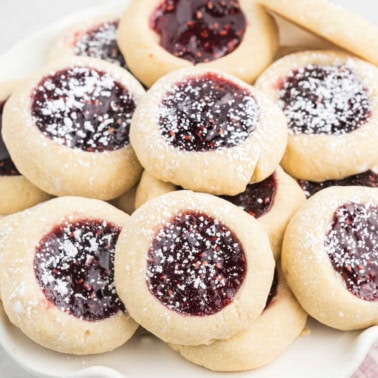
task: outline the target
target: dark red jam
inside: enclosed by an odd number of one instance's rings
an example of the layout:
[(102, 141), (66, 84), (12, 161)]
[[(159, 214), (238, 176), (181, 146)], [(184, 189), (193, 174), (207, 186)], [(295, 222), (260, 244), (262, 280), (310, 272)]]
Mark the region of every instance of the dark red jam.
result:
[(1, 134), (2, 126), (2, 117), (3, 109), (5, 104), (5, 100), (4, 102), (0, 102), (0, 176), (13, 176), (18, 175), (20, 174), (17, 169), (10, 157), (7, 147), (6, 147), (3, 139)]
[(164, 0), (161, 4), (153, 13), (151, 17), (151, 27), (160, 37), (160, 45), (166, 50), (175, 56), (189, 61), (195, 64), (205, 62), (209, 62), (227, 55), (236, 49), (240, 44), (242, 40), (247, 26), (247, 22), (238, 0)]
[(59, 144), (89, 152), (114, 151), (129, 144), (129, 132), (131, 120), (136, 105), (132, 96), (127, 89), (107, 73), (91, 68), (78, 66), (59, 71), (42, 79), (33, 92), (32, 101), (32, 116), (36, 125), (43, 134)]
[(244, 279), (247, 267), (243, 249), (238, 239), (229, 228), (217, 220), (203, 213), (188, 211), (177, 215), (157, 232), (148, 253), (147, 272), (147, 284), (151, 293), (160, 301), (173, 311), (194, 316), (204, 316), (217, 313), (232, 302)]
[(256, 218), (258, 218), (267, 213), (271, 208), (273, 204), (276, 193), (277, 187), (276, 179), (275, 178), (275, 173), (268, 177), (268, 178), (261, 182), (253, 184), (248, 184), (245, 191), (237, 195), (233, 196), (222, 196), (222, 198), (226, 199), (250, 214)]
[(75, 54), (79, 56), (84, 56), (91, 57), (108, 61), (111, 63), (116, 64), (127, 69), (127, 67), (123, 56), (118, 47), (117, 40), (117, 32), (119, 21), (114, 21), (112, 22), (106, 22), (99, 25), (78, 36), (74, 44)]
[(264, 310), (266, 310), (272, 302), (274, 298), (275, 298), (277, 294), (278, 280), (278, 274), (276, 269), (275, 268), (272, 284), (267, 300)]
[(333, 219), (326, 236), (325, 245), (326, 250), (334, 268), (341, 276), (345, 282), (347, 289), (353, 294), (361, 299), (368, 301), (374, 301), (378, 300), (378, 208), (362, 204), (351, 202), (343, 205), (338, 208), (334, 214)]
[(72, 223), (67, 223), (56, 226), (51, 232), (44, 237), (37, 247), (34, 262), (34, 267), (36, 278), (46, 297), (50, 301), (61, 310), (79, 318), (90, 321), (96, 321), (110, 317), (119, 311), (125, 311), (125, 307), (117, 295), (114, 285), (114, 255), (115, 247), (120, 231), (120, 227), (101, 220), (85, 220)]
[(283, 81), (279, 92), (280, 104), (287, 118), (289, 129), (292, 134), (329, 134), (340, 135), (352, 132), (366, 123), (371, 116), (371, 105), (368, 91), (350, 67), (346, 65), (336, 66), (327, 66), (309, 65), (295, 70)]
[(333, 186), (355, 186), (378, 187), (378, 174), (370, 170), (365, 172), (347, 177), (339, 180), (329, 180), (321, 182), (316, 182), (304, 180), (298, 180), (298, 182), (305, 194), (308, 199), (310, 197), (319, 191), (328, 187)]
[(173, 90), (166, 94), (158, 109), (159, 124), (161, 133), (171, 145), (180, 150), (198, 152), (233, 147), (243, 142), (256, 129), (258, 118), (258, 106), (254, 97), (246, 90), (214, 73), (209, 73), (204, 75), (187, 79), (176, 84)]

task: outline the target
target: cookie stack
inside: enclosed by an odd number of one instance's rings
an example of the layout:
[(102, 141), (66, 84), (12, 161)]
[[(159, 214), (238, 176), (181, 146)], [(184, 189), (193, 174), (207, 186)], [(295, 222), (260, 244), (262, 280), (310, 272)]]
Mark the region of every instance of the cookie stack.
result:
[[(24, 210), (0, 220), (1, 285), (3, 305), (10, 320), (35, 342), (62, 353), (91, 354), (112, 350), (128, 340), (140, 324), (188, 360), (216, 371), (250, 370), (265, 365), (282, 353), (304, 330), (308, 313), (323, 323), (339, 329), (363, 328), (377, 323), (376, 240), (376, 189), (360, 186), (376, 186), (378, 155), (374, 144), (378, 131), (376, 118), (378, 71), (372, 64), (341, 51), (302, 51), (287, 55), (272, 64), (278, 45), (278, 29), (272, 16), (257, 1), (134, 0), (120, 19), (114, 13), (82, 23), (68, 31), (52, 46), (49, 63), (2, 96), (4, 151), (1, 179), (22, 178), (37, 195), (16, 207), (0, 207), (1, 214)], [(305, 2), (260, 1), (266, 7), (301, 24), (298, 10)], [(318, 9), (345, 12), (322, 0), (311, 0), (315, 15)], [(362, 48), (355, 53), (374, 62), (374, 57)], [(354, 188), (323, 188), (336, 185), (358, 185)], [(52, 196), (58, 197), (31, 208)]]

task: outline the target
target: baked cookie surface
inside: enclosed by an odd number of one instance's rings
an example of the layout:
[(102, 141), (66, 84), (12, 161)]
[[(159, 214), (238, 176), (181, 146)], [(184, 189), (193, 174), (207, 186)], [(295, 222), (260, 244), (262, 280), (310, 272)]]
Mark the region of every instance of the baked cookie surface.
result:
[(281, 110), (276, 106), (263, 94), (236, 78), (218, 71), (195, 67), (174, 72), (160, 79), (147, 93), (138, 107), (133, 117), (130, 134), (131, 142), (141, 163), (147, 172), (164, 182), (169, 182), (187, 189), (215, 194), (237, 194), (243, 191), (248, 183), (261, 181), (273, 173), (279, 162), (286, 146), (287, 134), (286, 120)]
[(170, 72), (178, 69), (197, 65), (215, 68), (234, 75), (247, 82), (252, 82), (257, 76), (273, 59), (278, 43), (278, 37), (277, 28), (271, 16), (267, 14), (257, 2), (244, 0), (208, 1), (196, 1), (180, 0), (170, 1), (149, 0), (143, 1), (133, 0), (130, 4), (122, 18), (119, 26), (118, 43), (132, 71), (140, 81), (149, 87), (160, 77)]
[(284, 239), (282, 253), (282, 268), (290, 287), (305, 310), (313, 317), (328, 326), (343, 330), (362, 329), (377, 323), (378, 304), (377, 300), (378, 296), (376, 273), (378, 268), (377, 237), (378, 201), (376, 188), (355, 187), (333, 187), (322, 190), (309, 199), (296, 213), (289, 223)]
[(18, 168), (28, 179), (49, 193), (57, 196), (76, 195), (107, 200), (117, 197), (135, 185), (139, 178), (142, 169), (129, 142), (129, 129), (132, 115), (138, 102), (144, 94), (142, 86), (125, 70), (112, 64), (97, 59), (80, 57), (60, 60), (43, 67), (12, 95), (5, 106), (3, 121), (3, 137)]
[(273, 275), (274, 262), (267, 235), (252, 217), (228, 202), (210, 195), (185, 191), (177, 191), (153, 199), (135, 211), (121, 234), (117, 244), (115, 264), (115, 280), (117, 291), (133, 318), (145, 328), (164, 341), (188, 345), (208, 344), (217, 339), (225, 339), (245, 328), (258, 317), (264, 307)]
[(131, 337), (138, 325), (130, 318), (114, 287), (114, 269), (113, 265), (115, 245), (119, 234), (128, 216), (110, 205), (100, 201), (74, 197), (61, 197), (42, 204), (27, 212), (27, 217), (20, 214), (10, 216), (18, 222), (16, 228), (6, 239), (5, 244), (1, 247), (3, 254), (0, 281), (4, 308), (11, 322), (37, 343), (55, 351), (76, 354), (91, 354), (109, 351), (121, 345)]
[(288, 143), (281, 165), (292, 176), (303, 180), (320, 181), (332, 179), (339, 179), (374, 168), (378, 162), (374, 141), (378, 133), (377, 129), (378, 89), (377, 83), (378, 71), (376, 67), (344, 53), (333, 51), (308, 51), (288, 55), (277, 61), (260, 76), (256, 83), (256, 87), (267, 94), (281, 107), (287, 119), (289, 132)]

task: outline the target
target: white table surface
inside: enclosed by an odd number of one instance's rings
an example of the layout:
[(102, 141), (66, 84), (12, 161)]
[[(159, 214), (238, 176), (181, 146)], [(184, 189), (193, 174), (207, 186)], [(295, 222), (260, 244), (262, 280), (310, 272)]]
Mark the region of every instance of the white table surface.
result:
[[(103, 5), (112, 1), (110, 0), (18, 0), (0, 0), (0, 55), (26, 36), (41, 29), (45, 26), (69, 14), (87, 7)], [(20, 368), (4, 353), (0, 346), (0, 378), (28, 378), (32, 376)], [(374, 22), (377, 22), (377, 15), (367, 11), (363, 4), (376, 0), (342, 0), (349, 8), (359, 13)], [(378, 1), (377, 3), (377, 11), (378, 13)]]

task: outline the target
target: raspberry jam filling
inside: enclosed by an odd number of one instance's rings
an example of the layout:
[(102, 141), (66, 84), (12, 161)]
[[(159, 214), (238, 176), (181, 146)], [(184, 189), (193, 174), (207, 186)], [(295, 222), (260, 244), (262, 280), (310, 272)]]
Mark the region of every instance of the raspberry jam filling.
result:
[(206, 214), (192, 211), (187, 211), (177, 215), (167, 224), (158, 231), (148, 252), (147, 273), (147, 284), (150, 291), (155, 297), (173, 311), (194, 316), (204, 316), (217, 313), (232, 302), (244, 279), (247, 267), (244, 252), (238, 239), (228, 227)]
[(10, 157), (7, 147), (6, 147), (3, 139), (1, 134), (2, 126), (2, 119), (3, 109), (5, 104), (5, 100), (4, 102), (0, 102), (0, 176), (13, 176), (20, 175), (20, 174), (17, 169)]
[(264, 310), (266, 310), (272, 302), (277, 294), (278, 280), (278, 274), (276, 269), (275, 269), (272, 283), (268, 296)]
[(127, 67), (123, 56), (118, 47), (117, 40), (117, 32), (119, 21), (114, 21), (112, 22), (105, 22), (78, 36), (74, 43), (75, 55), (91, 57), (105, 60), (118, 65), (127, 69)]
[(132, 115), (136, 107), (133, 97), (126, 88), (107, 73), (88, 67), (75, 66), (57, 72), (42, 79), (33, 92), (31, 109), (33, 121), (43, 134), (59, 144), (89, 152), (100, 152), (117, 150), (129, 144), (129, 132)]
[(89, 321), (96, 321), (110, 317), (119, 311), (125, 311), (125, 307), (117, 295), (114, 285), (114, 255), (115, 247), (120, 231), (119, 227), (102, 220), (83, 220), (72, 223), (67, 223), (56, 226), (53, 230), (42, 239), (37, 248), (34, 260), (34, 267), (36, 278), (46, 298), (61, 310), (76, 317)]
[(158, 109), (158, 121), (161, 133), (170, 144), (179, 150), (200, 152), (236, 146), (246, 140), (251, 133), (256, 129), (258, 118), (258, 106), (254, 97), (246, 90), (216, 74), (210, 73), (196, 77), (189, 78), (176, 84), (173, 90), (166, 94)]
[(289, 130), (292, 134), (329, 134), (340, 135), (352, 132), (366, 123), (371, 116), (371, 105), (368, 90), (348, 65), (328, 66), (309, 65), (295, 70), (280, 84), (279, 103), (287, 118)]
[(353, 186), (378, 187), (378, 174), (370, 170), (359, 174), (354, 175), (338, 180), (329, 180), (321, 182), (316, 182), (304, 180), (298, 180), (298, 182), (305, 194), (308, 199), (310, 197), (319, 191), (328, 187), (335, 186)]
[(268, 177), (268, 178), (261, 182), (253, 184), (248, 184), (245, 191), (237, 195), (233, 196), (221, 196), (225, 199), (240, 207), (245, 211), (256, 218), (258, 218), (267, 213), (271, 208), (273, 204), (276, 193), (277, 187), (276, 179), (274, 174)]
[(331, 223), (326, 236), (325, 247), (331, 262), (335, 270), (340, 274), (344, 281), (348, 290), (353, 294), (361, 299), (368, 301), (374, 301), (378, 300), (378, 208), (376, 207), (350, 202), (339, 207), (334, 214), (332, 223)]
[(160, 45), (166, 50), (175, 56), (189, 61), (195, 64), (205, 62), (209, 62), (227, 55), (236, 49), (240, 44), (242, 40), (246, 29), (247, 23), (244, 13), (242, 11), (238, 0), (164, 0), (160, 6), (153, 12), (150, 23), (152, 28), (160, 37)]

